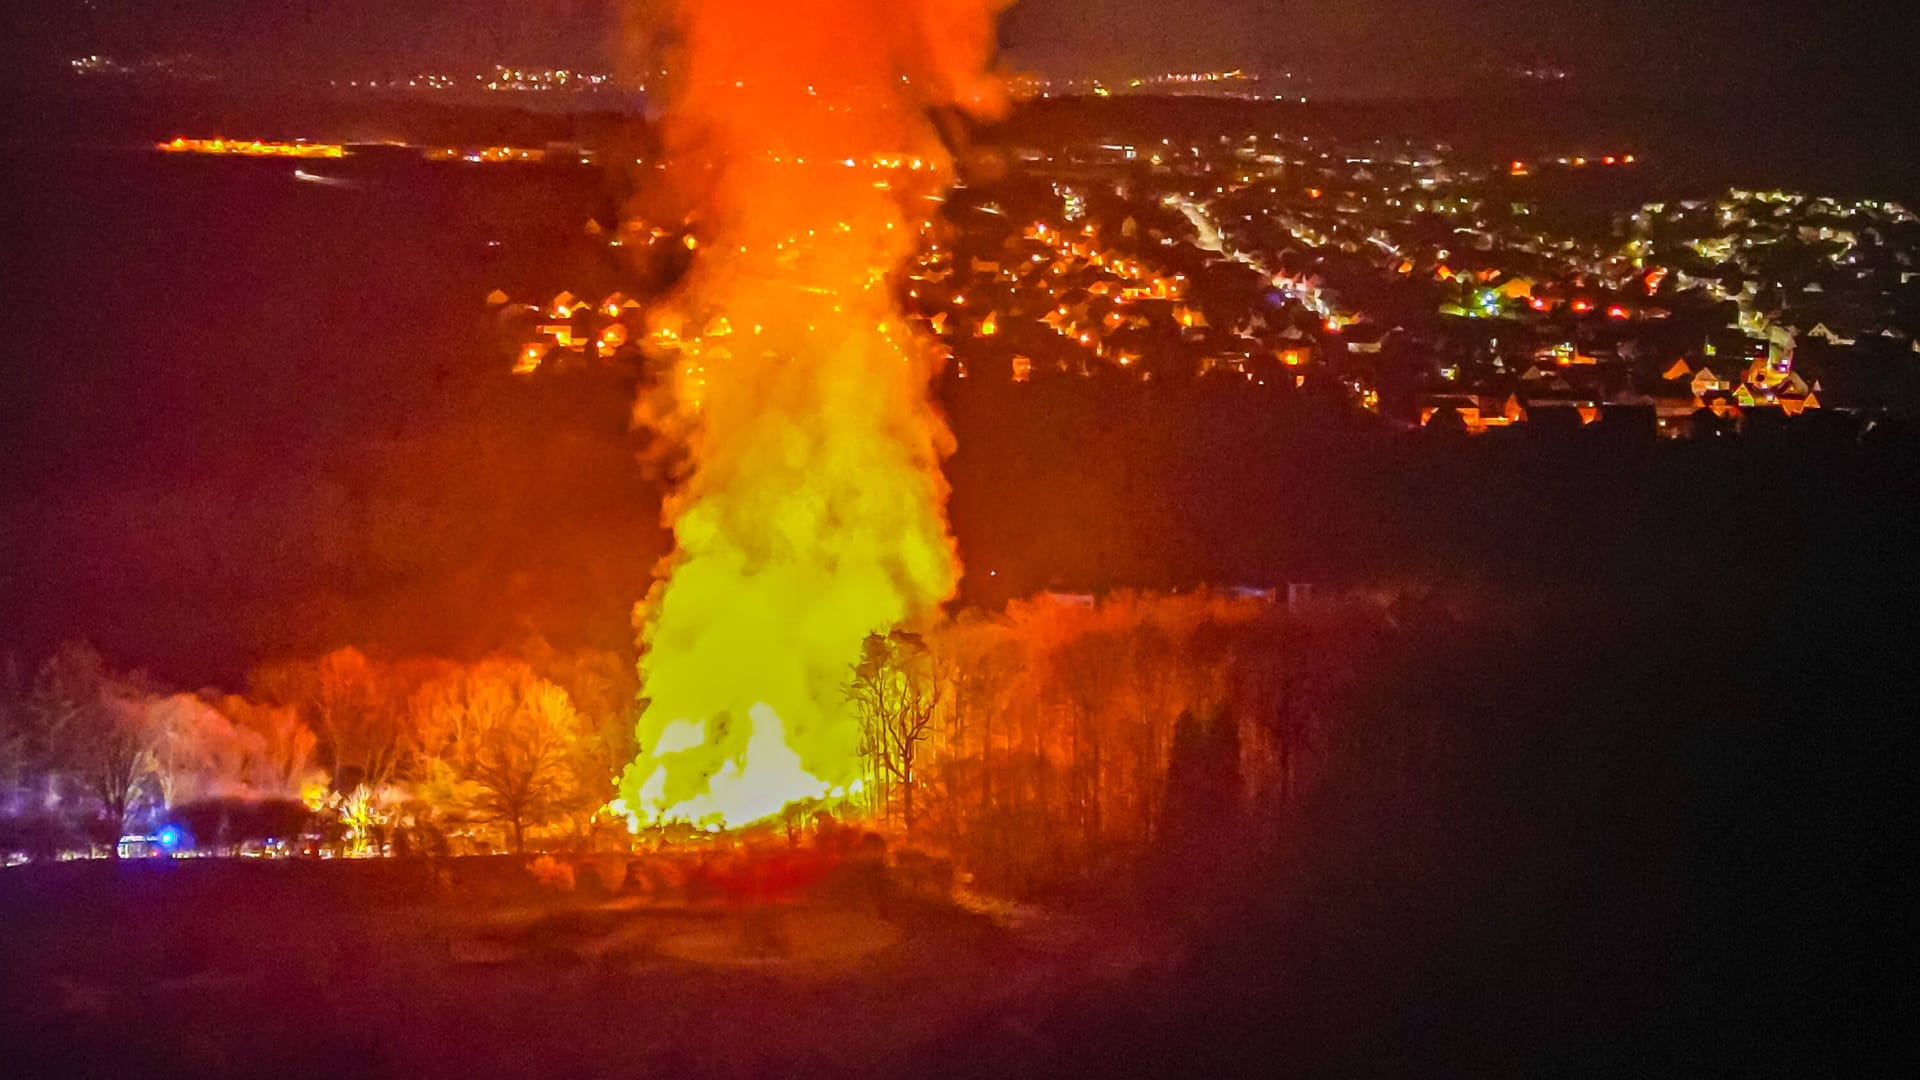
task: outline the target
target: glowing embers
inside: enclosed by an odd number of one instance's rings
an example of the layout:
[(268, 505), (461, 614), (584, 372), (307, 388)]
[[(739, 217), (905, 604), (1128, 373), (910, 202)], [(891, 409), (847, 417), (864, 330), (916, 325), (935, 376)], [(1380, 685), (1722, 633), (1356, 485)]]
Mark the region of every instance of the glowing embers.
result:
[(265, 142), (257, 140), (197, 139), (176, 138), (155, 145), (162, 152), (309, 159), (321, 158), (336, 159), (346, 156), (343, 145), (299, 142)]

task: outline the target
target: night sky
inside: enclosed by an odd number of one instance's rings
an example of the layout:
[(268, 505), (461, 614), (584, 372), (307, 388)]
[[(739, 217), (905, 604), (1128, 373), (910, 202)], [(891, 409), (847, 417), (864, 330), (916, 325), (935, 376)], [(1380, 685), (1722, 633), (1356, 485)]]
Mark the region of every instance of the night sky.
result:
[[(1589, 89), (1662, 91), (1700, 88), (1896, 92), (1900, 58), (1912, 48), (1912, 34), (1889, 17), (1893, 4), (1807, 0), (1160, 0), (1022, 0), (1003, 20), (1003, 40), (1015, 65), (1051, 74), (1121, 78), (1161, 70), (1243, 66), (1300, 71), (1319, 92), (1332, 94), (1470, 90), (1492, 72), (1539, 62), (1567, 68)], [(494, 63), (606, 68), (617, 0), (95, 0), (11, 0), (6, 18), (25, 18), (23, 35), (51, 55), (185, 51), (291, 73), (340, 74), (390, 66), (473, 70)]]
[[(226, 170), (227, 187), (206, 186), (213, 165), (145, 162), (107, 170), (10, 135), (0, 91), (0, 188), (29, 211), (0, 231), (0, 265), (20, 266), (15, 307), (31, 314), (9, 341), (0, 412), (0, 654), (43, 655), (60, 637), (89, 636), (109, 654), (186, 679), (230, 680), (264, 648), (307, 655), (348, 641), (389, 640), (432, 651), (511, 639), (523, 611), (554, 625), (608, 597), (606, 642), (627, 638), (626, 599), (641, 595), (659, 538), (637, 480), (583, 512), (536, 483), (509, 499), (486, 452), (516, 462), (533, 451), (495, 435), (526, 408), (464, 373), (493, 369), (477, 301), (499, 282), (476, 256), (500, 226), (538, 237), (574, 237), (595, 193), (493, 191), (502, 204), (475, 210), (477, 194), (442, 185), (376, 185), (346, 200), (259, 170)], [(1912, 157), (1914, 115), (1897, 101), (1914, 82), (1896, 62), (1911, 42), (1864, 7), (1799, 0), (1345, 0), (1024, 0), (1002, 22), (1012, 66), (1117, 79), (1173, 68), (1297, 69), (1319, 94), (1464, 91), (1513, 92), (1501, 72), (1531, 63), (1570, 68), (1578, 86), (1670, 93), (1655, 109), (1627, 108), (1650, 131), (1688, 113), (1683, 88), (1759, 93), (1760, 109), (1711, 110), (1743, 145), (1790, 148), (1803, 158), (1898, 162)], [(0, 73), (19, 74), (8, 53), (33, 59), (66, 86), (65, 60), (91, 51), (127, 60), (192, 51), (224, 70), (306, 81), (377, 72), (473, 71), (494, 63), (604, 69), (611, 51), (614, 0), (0, 0)], [(607, 394), (599, 441), (561, 442), (568, 476), (617, 475), (631, 464), (625, 397)], [(211, 238), (239, 223), (253, 243), (175, 243), (175, 237)], [(507, 597), (487, 613), (445, 617), (478, 596)], [(558, 585), (535, 571), (545, 564), (584, 568)], [(545, 454), (545, 428), (513, 427)]]

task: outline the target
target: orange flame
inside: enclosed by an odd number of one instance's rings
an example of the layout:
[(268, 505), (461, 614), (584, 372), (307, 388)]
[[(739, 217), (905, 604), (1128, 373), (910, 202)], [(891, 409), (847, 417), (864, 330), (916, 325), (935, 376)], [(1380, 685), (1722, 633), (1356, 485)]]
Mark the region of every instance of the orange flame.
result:
[[(959, 571), (944, 512), (947, 489), (939, 467), (952, 439), (928, 395), (941, 355), (913, 333), (894, 301), (888, 277), (914, 250), (919, 209), (951, 180), (951, 161), (928, 115), (941, 107), (986, 115), (1002, 106), (1000, 83), (987, 72), (998, 0), (682, 0), (677, 6), (677, 56), (666, 128), (670, 192), (697, 230), (685, 239), (696, 260), (676, 298), (653, 316), (648, 337), (668, 367), (656, 393), (640, 401), (637, 420), (683, 451), (676, 490), (665, 508), (677, 545), (639, 611), (643, 696), (650, 702), (639, 726), (640, 757), (625, 770), (618, 804), (633, 825), (677, 819), (713, 829), (753, 823), (798, 800), (855, 796), (859, 789), (858, 731), (842, 689), (867, 633), (928, 616), (953, 590)], [(862, 162), (909, 163), (879, 186)]]

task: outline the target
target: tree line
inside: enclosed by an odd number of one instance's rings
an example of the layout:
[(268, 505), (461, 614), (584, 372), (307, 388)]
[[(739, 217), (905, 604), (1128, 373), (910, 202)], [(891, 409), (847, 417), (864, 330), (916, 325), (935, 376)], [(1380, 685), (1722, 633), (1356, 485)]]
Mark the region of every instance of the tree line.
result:
[(1107, 866), (1133, 865), (1159, 851), (1204, 849), (1216, 838), (1249, 834), (1281, 813), (1313, 776), (1316, 757), (1371, 653), (1392, 633), (1386, 604), (1363, 597), (1292, 609), (1268, 595), (1200, 591), (1176, 596), (1120, 592), (1101, 599), (1047, 594), (1009, 604), (1001, 613), (965, 612), (921, 634), (896, 632), (871, 636), (846, 688), (862, 725), (866, 792), (873, 815), (919, 843), (952, 852), (978, 876), (1020, 891), (1060, 883)]
[(381, 660), (348, 646), (315, 659), (267, 663), (251, 672), (245, 693), (174, 691), (142, 672), (118, 672), (85, 642), (64, 645), (31, 672), (11, 660), (0, 673), (0, 848), (34, 854), (115, 846), (120, 837), (185, 822), (195, 842), (212, 847), (277, 836), (290, 841), (309, 828), (348, 848), (368, 850), (524, 850), (531, 835), (586, 835), (612, 791), (611, 777), (629, 755), (634, 714), (631, 662), (613, 653), (558, 651), (536, 641), (516, 655), (464, 662), (436, 659)]
[[(1230, 831), (1280, 811), (1313, 773), (1314, 753), (1386, 621), (1380, 604), (1356, 598), (1293, 610), (1270, 594), (1038, 595), (991, 613), (969, 609), (925, 627), (874, 632), (846, 676), (847, 709), (861, 727), (862, 804), (852, 812), (918, 846), (947, 852), (987, 879), (1026, 889)], [(202, 848), (318, 833), (346, 851), (441, 853), (625, 845), (619, 816), (606, 811), (616, 775), (633, 756), (639, 692), (632, 658), (606, 651), (563, 652), (536, 640), (515, 654), (467, 662), (422, 658), (380, 659), (349, 646), (315, 659), (264, 664), (250, 673), (244, 693), (172, 691), (139, 672), (116, 672), (89, 645), (67, 644), (29, 673), (13, 663), (0, 676), (1, 845), (17, 850), (72, 850), (179, 823)]]

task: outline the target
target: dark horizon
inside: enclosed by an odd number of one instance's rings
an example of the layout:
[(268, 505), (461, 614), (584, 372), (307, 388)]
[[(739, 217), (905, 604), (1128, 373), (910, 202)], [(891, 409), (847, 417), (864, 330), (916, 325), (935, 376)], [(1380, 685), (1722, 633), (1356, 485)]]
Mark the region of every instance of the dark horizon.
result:
[[(1563, 72), (1567, 83), (1591, 93), (1812, 93), (1871, 106), (1908, 95), (1897, 76), (1912, 36), (1870, 4), (1829, 5), (1807, 0), (1573, 3), (1494, 0), (1445, 5), (1425, 0), (1359, 0), (1337, 4), (1272, 0), (1216, 0), (1196, 8), (1137, 0), (1021, 0), (1002, 19), (1001, 42), (1008, 67), (1046, 77), (1124, 79), (1162, 72), (1243, 69), (1279, 77), (1289, 71), (1312, 93), (1340, 97), (1471, 93), (1530, 69)], [(295, 8), (252, 0), (21, 0), (11, 7), (15, 62), (41, 67), (92, 53), (135, 59), (191, 53), (232, 71), (260, 70), (313, 81), (416, 70), (482, 71), (499, 64), (613, 71), (620, 6), (615, 0), (414, 0), (406, 3), (330, 0)]]

